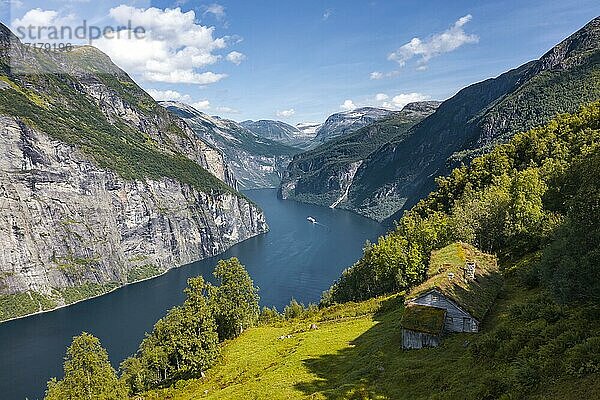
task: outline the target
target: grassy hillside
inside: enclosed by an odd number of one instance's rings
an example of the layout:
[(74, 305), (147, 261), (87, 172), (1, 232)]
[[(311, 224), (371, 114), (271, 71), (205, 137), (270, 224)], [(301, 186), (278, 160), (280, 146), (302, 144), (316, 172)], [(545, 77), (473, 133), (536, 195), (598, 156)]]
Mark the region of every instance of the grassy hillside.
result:
[[(542, 331), (563, 326), (571, 318), (571, 327), (583, 321), (566, 313), (556, 320), (550, 315), (519, 317), (531, 319), (521, 330), (506, 339), (515, 355), (513, 359), (489, 361), (477, 353), (500, 331), (496, 328), (515, 321), (515, 310), (537, 301), (542, 294), (539, 289), (528, 289), (521, 283), (518, 272), (523, 263), (512, 267), (494, 312), (485, 319), (481, 334), (454, 334), (446, 337), (440, 348), (406, 351), (401, 349), (400, 321), (403, 311), (402, 296), (383, 297), (360, 303), (349, 303), (322, 310), (315, 316), (253, 328), (224, 345), (221, 360), (201, 379), (179, 382), (172, 388), (144, 394), (144, 399), (335, 399), (492, 399), (500, 398), (559, 399), (599, 398), (600, 394), (600, 373), (573, 373), (561, 378), (540, 374), (527, 373), (527, 360), (550, 364), (561, 350), (556, 350), (557, 338), (543, 336)], [(563, 330), (561, 337), (574, 334), (575, 328)], [(311, 323), (317, 323), (318, 330), (310, 330)], [(583, 312), (584, 308), (572, 308), (572, 312)], [(597, 323), (593, 329), (598, 333)]]

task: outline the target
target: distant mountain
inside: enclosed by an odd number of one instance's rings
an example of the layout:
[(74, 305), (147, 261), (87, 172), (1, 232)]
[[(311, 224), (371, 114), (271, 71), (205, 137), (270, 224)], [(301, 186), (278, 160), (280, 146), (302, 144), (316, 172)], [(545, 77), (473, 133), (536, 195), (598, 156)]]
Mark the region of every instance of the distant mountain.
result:
[[(295, 148), (262, 136), (233, 121), (205, 114), (188, 105), (177, 102), (160, 102), (161, 105), (185, 121), (199, 137), (223, 152), (225, 160), (234, 173), (238, 181), (240, 188), (247, 189), (271, 187), (278, 187), (283, 172), (294, 154), (300, 153), (301, 149)], [(272, 136), (284, 137), (284, 125), (294, 128), (281, 122), (280, 130), (276, 133), (274, 129)]]
[(334, 114), (328, 117), (326, 121), (316, 130), (316, 136), (315, 140), (319, 142), (324, 142), (357, 130), (372, 123), (394, 115), (396, 111), (371, 107), (363, 107), (351, 111), (347, 111)]
[(406, 135), (398, 136), (369, 156), (357, 170), (346, 200), (338, 206), (378, 220), (394, 219), (433, 189), (435, 177), (447, 174), (452, 166), (492, 147), (497, 143), (505, 141), (514, 134), (545, 123), (558, 113), (577, 111), (580, 106), (600, 98), (600, 16), (546, 53), (538, 60), (529, 62), (499, 76), (468, 86), (440, 105), (436, 112), (409, 130)]
[(321, 123), (308, 122), (306, 123), (299, 123), (295, 126), (301, 133), (303, 137), (310, 139), (314, 139), (316, 135), (317, 130), (321, 127)]
[(394, 138), (401, 137), (414, 125), (435, 111), (441, 102), (418, 102), (407, 105), (403, 110), (372, 124), (322, 144), (311, 150), (294, 157), (283, 177), (279, 195), (285, 199), (291, 199), (328, 206), (335, 207), (345, 199), (353, 181), (354, 175), (367, 157), (381, 146)]
[(248, 120), (240, 123), (240, 125), (258, 135), (268, 139), (282, 143), (289, 146), (305, 149), (311, 146), (310, 142), (312, 138), (296, 127), (293, 126), (281, 121), (267, 120), (262, 120), (256, 121)]

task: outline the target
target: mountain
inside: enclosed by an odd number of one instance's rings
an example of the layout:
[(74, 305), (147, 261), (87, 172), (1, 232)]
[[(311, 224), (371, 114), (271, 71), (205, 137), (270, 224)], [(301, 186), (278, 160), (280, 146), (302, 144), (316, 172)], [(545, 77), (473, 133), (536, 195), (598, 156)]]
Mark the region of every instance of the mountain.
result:
[(217, 149), (198, 138), (182, 120), (173, 116), (160, 106), (102, 52), (90, 46), (76, 47), (72, 51), (52, 52), (25, 47), (5, 26), (0, 24), (0, 191), (0, 288), (1, 320), (51, 309), (104, 293), (131, 282), (158, 275), (169, 269), (220, 253), (236, 243), (267, 231), (263, 212), (236, 190), (237, 183)]
[(381, 146), (394, 138), (403, 136), (414, 125), (435, 111), (440, 102), (415, 102), (404, 107), (402, 111), (394, 113), (390, 116), (356, 131), (329, 141), (307, 152), (297, 155), (289, 165), (283, 177), (279, 194), (283, 199), (290, 199), (334, 207), (344, 201), (352, 184), (355, 173), (369, 155)]
[(252, 121), (247, 119), (239, 124), (259, 136), (294, 147), (301, 149), (307, 149), (313, 145), (311, 141), (314, 135), (308, 135), (299, 129), (282, 121), (266, 120)]
[(498, 76), (466, 87), (440, 105), (436, 112), (409, 130), (406, 134), (395, 138), (370, 155), (357, 170), (345, 201), (341, 202), (338, 207), (349, 209), (379, 221), (394, 220), (433, 189), (435, 177), (447, 174), (452, 167), (492, 148), (495, 144), (503, 142), (516, 133), (544, 123), (557, 114), (576, 111), (581, 105), (600, 98), (600, 16), (543, 55), (540, 59), (532, 61)]
[(224, 154), (226, 163), (233, 171), (242, 189), (249, 189), (275, 187), (279, 185), (283, 172), (291, 160), (292, 156), (301, 150), (261, 136), (256, 134), (243, 126), (233, 121), (207, 115), (186, 104), (174, 102), (160, 102), (161, 105), (177, 116), (183, 119), (199, 138), (214, 146)]
[(321, 126), (323, 124), (311, 122), (306, 122), (308, 123), (299, 123), (295, 126), (300, 132), (301, 137), (303, 137), (309, 139), (314, 139), (317, 131)]
[(357, 130), (379, 120), (392, 116), (396, 112), (390, 110), (371, 107), (365, 107), (338, 113), (329, 116), (323, 124), (317, 129), (315, 141), (324, 142)]

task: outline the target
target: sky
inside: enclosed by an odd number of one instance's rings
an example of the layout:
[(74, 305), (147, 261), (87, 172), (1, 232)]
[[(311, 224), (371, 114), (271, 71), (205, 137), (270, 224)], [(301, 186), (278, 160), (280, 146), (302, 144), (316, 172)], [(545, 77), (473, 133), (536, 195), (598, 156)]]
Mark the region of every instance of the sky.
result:
[[(85, 21), (88, 27), (112, 27), (123, 35), (88, 36), (84, 39), (49, 37), (49, 30), (20, 36), (24, 42), (90, 43), (105, 52), (142, 87), (158, 100), (177, 100), (191, 104), (203, 112), (239, 121), (250, 119), (277, 119), (293, 124), (303, 122), (322, 122), (330, 114), (363, 106), (400, 109), (410, 101), (447, 99), (467, 85), (495, 76), (540, 56), (556, 44), (600, 14), (600, 2), (593, 0), (530, 1), (514, 0), (499, 1), (357, 0), (304, 1), (230, 0), (187, 1), (61, 0), (1, 0), (0, 20), (16, 33), (19, 27), (79, 27)], [(137, 26), (143, 28), (143, 34), (133, 38), (132, 33)], [(118, 26), (131, 26), (127, 31)]]

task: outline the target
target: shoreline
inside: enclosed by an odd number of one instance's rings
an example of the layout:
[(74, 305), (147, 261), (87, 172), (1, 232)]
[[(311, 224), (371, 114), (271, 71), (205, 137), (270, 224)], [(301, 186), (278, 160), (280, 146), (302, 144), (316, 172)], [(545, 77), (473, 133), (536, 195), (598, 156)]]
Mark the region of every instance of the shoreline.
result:
[(0, 330), (3, 324), (13, 321), (27, 318), (43, 314), (52, 312), (72, 306), (76, 304), (97, 298), (107, 295), (125, 287), (133, 285), (158, 278), (173, 270), (185, 267), (200, 261), (219, 256), (235, 246), (255, 237), (266, 234), (270, 231), (268, 231), (256, 234), (236, 243), (216, 254), (206, 257), (198, 259), (192, 262), (168, 268), (161, 273), (150, 277), (131, 282), (128, 282), (122, 285), (116, 287), (104, 293), (78, 300), (68, 304), (61, 305), (51, 309), (38, 311), (34, 313), (27, 314), (0, 321)]

